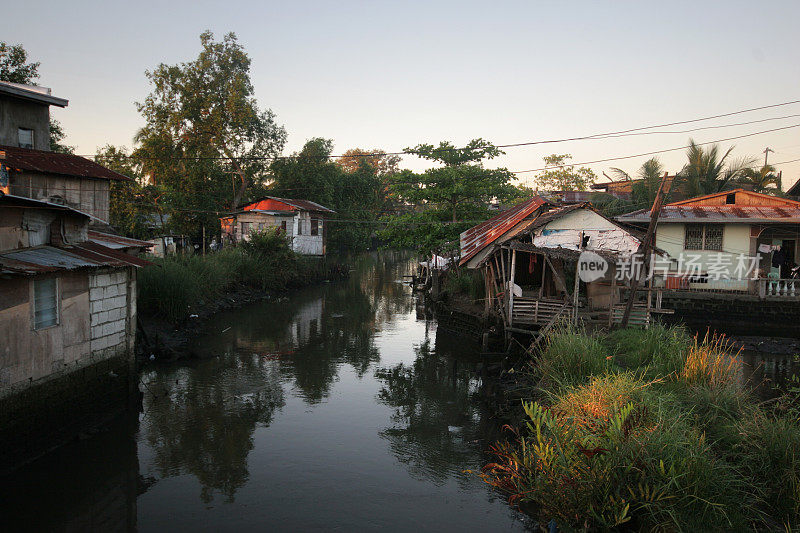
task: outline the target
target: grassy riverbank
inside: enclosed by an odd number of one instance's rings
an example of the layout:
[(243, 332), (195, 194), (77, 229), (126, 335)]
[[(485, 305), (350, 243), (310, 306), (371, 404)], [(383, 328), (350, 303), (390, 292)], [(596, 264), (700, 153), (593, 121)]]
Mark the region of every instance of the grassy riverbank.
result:
[(531, 369), (539, 385), (530, 392), (531, 401), (523, 403), (525, 419), (510, 441), (495, 444), (496, 462), (485, 467), (483, 479), (509, 494), (511, 502), (534, 514), (545, 524), (554, 519), (562, 530), (603, 530), (612, 529), (684, 531), (790, 529), (800, 521), (800, 424), (793, 402), (784, 401), (762, 404), (740, 386), (739, 365), (721, 339), (694, 340), (682, 329), (656, 326), (646, 330), (623, 330), (597, 337), (569, 327), (551, 334), (544, 349)]
[(299, 256), (289, 248), (284, 237), (273, 232), (263, 232), (252, 235), (250, 242), (206, 255), (172, 256), (165, 258), (149, 258), (155, 265), (141, 269), (138, 274), (138, 311), (145, 316), (156, 316), (175, 323), (231, 292), (243, 289), (249, 289), (270, 293), (277, 293), (340, 275), (344, 271), (341, 266), (329, 260)]

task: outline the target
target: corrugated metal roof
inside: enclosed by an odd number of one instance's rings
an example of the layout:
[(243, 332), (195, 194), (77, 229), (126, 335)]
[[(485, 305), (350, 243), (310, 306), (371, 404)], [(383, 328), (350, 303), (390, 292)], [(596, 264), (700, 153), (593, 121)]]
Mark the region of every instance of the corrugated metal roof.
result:
[(147, 261), (104, 246), (89, 242), (85, 242), (66, 248), (59, 248), (51, 246), (42, 246), (11, 251), (0, 254), (0, 274), (32, 274), (89, 268), (135, 266), (139, 267), (151, 264)]
[(461, 258), (459, 264), (463, 265), (473, 256), (512, 228), (521, 221), (535, 212), (544, 205), (550, 203), (539, 195), (534, 197), (498, 214), (490, 219), (467, 230), (460, 235), (460, 246)]
[(0, 145), (0, 152), (5, 152), (5, 158), (2, 162), (12, 169), (62, 175), (90, 178), (94, 178), (129, 181), (130, 178), (102, 166), (88, 159), (76, 155), (51, 152), (47, 151), (28, 149), (11, 146)]
[(48, 202), (10, 194), (4, 194), (0, 190), (0, 204), (5, 205), (19, 207), (26, 207), (48, 209), (62, 211), (67, 211), (77, 215), (89, 218), (97, 218), (85, 213), (77, 210), (65, 205)]
[[(266, 211), (273, 210), (274, 204), (264, 201), (269, 200), (282, 203), (292, 208), (302, 210), (309, 211), (326, 212), (335, 213), (335, 211), (310, 200), (298, 199), (290, 199), (271, 196), (266, 196), (248, 203), (241, 207), (245, 210), (253, 210), (258, 209)], [(261, 206), (257, 205), (263, 202), (266, 202)]]
[[(668, 205), (663, 207), (658, 221), (667, 222), (702, 221), (707, 222), (775, 222), (796, 223), (800, 222), (800, 207), (754, 206), (729, 205), (711, 206), (692, 206)], [(620, 222), (650, 222), (650, 210), (644, 209), (616, 217)]]
[(89, 230), (88, 235), (90, 241), (112, 249), (121, 249), (138, 247), (142, 248), (147, 247), (152, 247), (153, 243), (145, 241), (97, 231)]

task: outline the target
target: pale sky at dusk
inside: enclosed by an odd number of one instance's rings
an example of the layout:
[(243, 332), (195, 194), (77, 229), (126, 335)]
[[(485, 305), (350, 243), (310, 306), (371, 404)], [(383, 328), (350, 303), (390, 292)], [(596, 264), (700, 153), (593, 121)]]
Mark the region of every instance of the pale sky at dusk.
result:
[[(199, 33), (210, 28), (218, 38), (233, 30), (252, 59), (251, 76), (260, 106), (271, 108), (290, 134), (285, 154), (299, 149), (309, 137), (333, 138), (337, 153), (355, 146), (393, 151), (422, 142), (449, 140), (460, 145), (477, 136), (501, 144), (585, 135), (702, 117), (800, 99), (800, 2), (200, 2), (38, 2), (30, 0), (4, 6), (3, 41), (23, 44), (33, 60), (41, 61), (39, 82), (70, 101), (69, 108), (53, 110), (79, 154), (90, 154), (106, 143), (131, 147), (133, 134), (143, 123), (134, 105), (150, 92), (144, 72), (161, 62), (174, 63), (194, 59), (200, 50)], [(690, 133), (650, 135), (506, 149), (507, 155), (488, 164), (515, 171), (542, 167), (542, 155), (571, 152), (574, 163), (683, 146), (691, 135), (701, 143), (800, 123), (800, 116), (773, 121)], [(767, 145), (774, 150), (769, 162), (799, 160), (782, 166), (785, 188), (800, 177), (800, 127), (723, 143), (736, 145), (735, 156), (759, 156)], [(711, 121), (662, 129), (671, 131), (800, 114), (800, 103)], [(598, 175), (616, 165), (633, 173), (647, 156), (623, 161), (590, 165)], [(683, 150), (658, 156), (670, 172), (678, 171), (684, 162)], [(408, 157), (403, 164), (418, 170), (425, 165)]]

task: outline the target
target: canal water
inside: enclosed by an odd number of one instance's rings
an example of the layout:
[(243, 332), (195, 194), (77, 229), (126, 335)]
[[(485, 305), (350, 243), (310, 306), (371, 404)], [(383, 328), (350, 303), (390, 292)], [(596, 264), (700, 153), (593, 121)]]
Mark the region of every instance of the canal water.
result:
[(412, 271), (410, 261), (385, 254), (359, 257), (349, 280), (304, 290), (279, 301), (268, 301), (217, 315), (194, 345), (198, 358), (186, 362), (146, 366), (139, 381), (144, 395), (142, 411), (60, 449), (16, 473), (0, 490), (0, 514), (6, 530), (138, 530), (142, 531), (219, 530), (400, 530), (525, 530), (524, 518), (467, 469), (478, 470), (488, 460), (484, 452), (497, 436), (497, 426), (481, 399), (481, 385), (473, 370), (478, 356), (471, 342), (441, 334), (401, 278)]

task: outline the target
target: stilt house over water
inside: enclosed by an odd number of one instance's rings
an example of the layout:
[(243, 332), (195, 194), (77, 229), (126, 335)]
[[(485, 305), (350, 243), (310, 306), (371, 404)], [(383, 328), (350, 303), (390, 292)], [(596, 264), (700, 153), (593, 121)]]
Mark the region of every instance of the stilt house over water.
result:
[[(536, 196), (460, 234), (461, 254), (460, 265), (482, 271), (485, 283), (485, 313), (501, 318), (507, 331), (531, 332), (550, 326), (559, 320), (582, 320), (610, 324), (621, 318), (626, 287), (617, 281), (617, 265), (626, 261), (638, 248), (643, 237), (637, 231), (624, 228), (596, 211), (587, 202), (560, 207)], [(659, 311), (661, 301), (646, 287), (638, 295), (630, 323), (648, 324), (652, 311)], [(599, 269), (591, 274), (578, 272), (579, 258), (593, 257)]]

